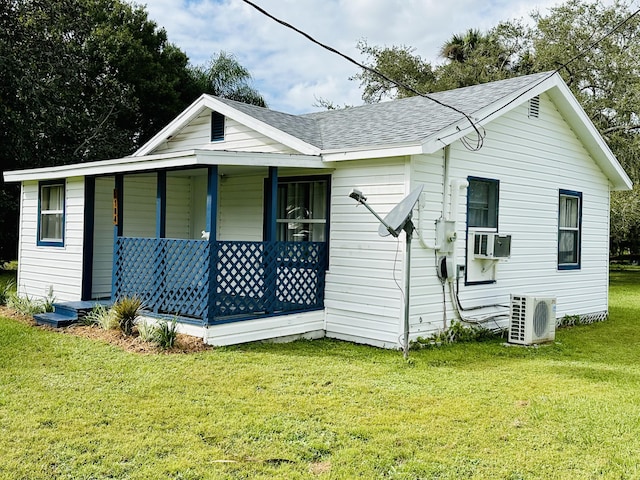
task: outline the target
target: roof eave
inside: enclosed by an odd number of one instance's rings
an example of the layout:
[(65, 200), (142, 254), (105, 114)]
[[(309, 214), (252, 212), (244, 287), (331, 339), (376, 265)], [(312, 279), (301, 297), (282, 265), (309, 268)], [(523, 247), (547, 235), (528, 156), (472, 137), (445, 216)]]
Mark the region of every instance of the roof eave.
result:
[(473, 124), (465, 118), (425, 138), (422, 144), (423, 153), (430, 154), (468, 135), (473, 135), (468, 139), (473, 143), (477, 134), (475, 127), (480, 128), (532, 98), (546, 92), (559, 109), (595, 161), (609, 179), (612, 190), (631, 190), (632, 182), (584, 110), (561, 77), (558, 73), (553, 73), (533, 85), (529, 85), (474, 113), (472, 118)]
[(324, 162), (334, 162), (369, 159), (376, 158), (385, 158), (421, 154), (423, 151), (422, 144), (413, 142), (407, 143), (384, 146), (370, 146), (358, 148), (344, 149), (337, 149), (323, 150), (321, 155)]
[(177, 117), (133, 154), (134, 157), (147, 155), (169, 138), (176, 134), (201, 113), (204, 109), (208, 108), (234, 120), (276, 141), (305, 155), (320, 155), (320, 148), (303, 141), (298, 138), (240, 111), (210, 95), (203, 94)]
[(268, 166), (300, 168), (327, 168), (320, 156), (316, 156), (293, 154), (261, 153), (230, 151), (188, 150), (187, 151), (175, 152), (135, 157), (130, 157), (54, 167), (4, 172), (4, 181), (9, 182), (52, 180), (73, 177), (111, 175), (119, 173), (125, 173), (210, 166), (215, 165), (258, 166), (270, 167)]

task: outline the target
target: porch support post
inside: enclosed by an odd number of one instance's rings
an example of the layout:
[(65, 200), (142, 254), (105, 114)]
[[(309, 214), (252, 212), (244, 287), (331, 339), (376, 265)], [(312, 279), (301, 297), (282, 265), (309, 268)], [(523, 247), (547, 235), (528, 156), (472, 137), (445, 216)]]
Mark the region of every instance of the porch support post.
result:
[(279, 256), (276, 242), (277, 238), (277, 198), (278, 176), (278, 168), (271, 166), (269, 170), (267, 185), (265, 217), (265, 242), (263, 256), (264, 254), (265, 288), (263, 302), (265, 313), (271, 313), (278, 310), (277, 303), (277, 271), (278, 269), (277, 260)]
[(278, 167), (269, 167), (269, 175), (267, 184), (266, 201), (266, 219), (265, 217), (266, 230), (265, 241), (272, 242), (276, 240), (276, 229), (277, 207)]
[(165, 279), (166, 275), (165, 260), (166, 253), (165, 244), (161, 239), (166, 238), (166, 212), (167, 208), (166, 185), (166, 171), (158, 171), (156, 175), (156, 236), (154, 262), (154, 276), (153, 274), (154, 289), (149, 302), (149, 307), (156, 313), (160, 311), (160, 300), (163, 296), (166, 284)]
[(206, 230), (210, 233), (209, 238), (210, 242), (215, 241), (217, 237), (217, 211), (218, 207), (217, 203), (218, 197), (218, 166), (216, 165), (208, 167), (207, 199)]
[(115, 174), (114, 205), (114, 211), (113, 215), (114, 225), (114, 237), (118, 237), (123, 236), (123, 210), (124, 204), (123, 200), (124, 194), (124, 178), (123, 174)]
[(85, 201), (84, 205), (83, 252), (82, 282), (81, 293), (81, 300), (90, 300), (92, 295), (93, 271), (94, 237), (95, 225), (94, 221), (95, 215), (95, 177), (84, 177), (84, 197)]
[(113, 243), (112, 276), (111, 300), (117, 300), (116, 281), (119, 274), (117, 267), (119, 260), (119, 252), (117, 246), (117, 239), (123, 235), (123, 210), (124, 204), (123, 200), (124, 194), (124, 178), (123, 174), (116, 174), (114, 183), (113, 206), (114, 239)]
[(166, 213), (167, 209), (166, 190), (166, 171), (158, 171), (157, 174), (156, 209), (156, 238), (166, 238)]
[(217, 259), (218, 255), (217, 248), (217, 225), (218, 195), (218, 165), (208, 167), (207, 197), (206, 208), (206, 229), (209, 233), (209, 257), (208, 280), (209, 289), (208, 293), (207, 318), (203, 320), (210, 325), (214, 320), (217, 289)]

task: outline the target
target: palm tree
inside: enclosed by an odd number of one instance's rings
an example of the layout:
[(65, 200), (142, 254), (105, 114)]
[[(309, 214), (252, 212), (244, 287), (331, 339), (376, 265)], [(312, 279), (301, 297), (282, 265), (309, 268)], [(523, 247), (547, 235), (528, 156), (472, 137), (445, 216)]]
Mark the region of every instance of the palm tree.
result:
[(234, 55), (220, 50), (218, 54), (214, 55), (206, 66), (200, 66), (192, 67), (191, 72), (193, 80), (200, 92), (198, 93), (206, 93), (225, 98), (264, 107), (268, 106), (261, 94), (254, 88), (251, 85), (252, 76), (246, 68), (240, 64)]
[(474, 29), (470, 29), (462, 35), (455, 34), (441, 47), (440, 54), (441, 56), (454, 62), (464, 63), (474, 51), (478, 50), (479, 47), (484, 44), (489, 44), (491, 41), (491, 37), (482, 33), (478, 30)]

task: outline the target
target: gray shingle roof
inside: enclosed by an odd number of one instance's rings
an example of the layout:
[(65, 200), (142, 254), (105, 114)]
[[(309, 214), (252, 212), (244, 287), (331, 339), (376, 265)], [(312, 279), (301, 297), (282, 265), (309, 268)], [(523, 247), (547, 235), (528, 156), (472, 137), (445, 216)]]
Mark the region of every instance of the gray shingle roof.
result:
[[(244, 113), (323, 150), (344, 149), (372, 147), (415, 142), (419, 142), (464, 118), (460, 113), (438, 104), (427, 98), (417, 96), (392, 101), (353, 107), (341, 110), (332, 110), (299, 115), (292, 115), (225, 99), (217, 99)], [(551, 75), (551, 71), (430, 94), (434, 98), (443, 103), (454, 107), (470, 116), (482, 109), (527, 86), (533, 86)]]

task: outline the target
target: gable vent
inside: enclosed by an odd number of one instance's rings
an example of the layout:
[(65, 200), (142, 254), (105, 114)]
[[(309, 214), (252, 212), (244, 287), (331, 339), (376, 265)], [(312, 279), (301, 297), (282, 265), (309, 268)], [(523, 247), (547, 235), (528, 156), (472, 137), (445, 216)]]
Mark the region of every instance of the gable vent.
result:
[(225, 128), (225, 116), (215, 111), (211, 113), (211, 141), (220, 141), (224, 140)]
[(538, 96), (534, 96), (536, 97), (532, 97), (529, 101), (529, 107), (528, 114), (529, 118), (539, 118), (540, 102), (540, 97)]

